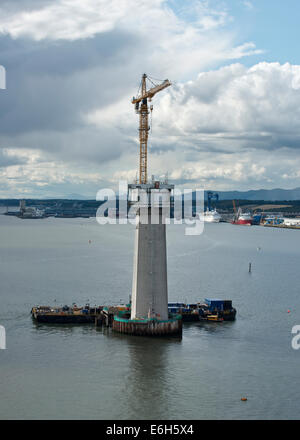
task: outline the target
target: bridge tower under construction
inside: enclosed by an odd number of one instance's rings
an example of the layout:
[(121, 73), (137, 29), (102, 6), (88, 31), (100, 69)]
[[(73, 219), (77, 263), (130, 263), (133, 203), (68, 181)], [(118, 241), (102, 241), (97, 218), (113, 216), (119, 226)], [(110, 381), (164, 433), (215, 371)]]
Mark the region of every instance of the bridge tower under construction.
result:
[[(113, 328), (120, 332), (129, 334), (158, 336), (169, 335), (182, 335), (182, 322), (180, 316), (170, 316), (168, 312), (167, 250), (166, 241), (166, 220), (170, 217), (171, 193), (175, 186), (167, 183), (154, 180), (148, 183), (147, 170), (147, 146), (149, 126), (148, 121), (149, 110), (148, 103), (156, 93), (172, 84), (167, 80), (158, 85), (153, 84), (152, 88), (147, 91), (146, 79), (148, 75), (144, 74), (141, 83), (137, 98), (133, 98), (132, 102), (135, 106), (136, 111), (140, 117), (139, 126), (140, 148), (139, 175), (138, 181), (128, 186), (128, 197), (129, 203), (136, 212), (136, 223), (131, 305), (131, 314), (130, 319), (125, 319), (119, 316), (114, 316)], [(154, 108), (151, 104), (150, 111)]]

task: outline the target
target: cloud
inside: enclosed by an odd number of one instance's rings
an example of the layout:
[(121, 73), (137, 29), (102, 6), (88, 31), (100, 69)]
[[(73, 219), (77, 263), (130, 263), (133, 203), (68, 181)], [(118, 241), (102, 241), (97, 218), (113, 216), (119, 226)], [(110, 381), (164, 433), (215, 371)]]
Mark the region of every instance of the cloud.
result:
[[(88, 0), (57, 0), (53, 2), (29, 1), (21, 3), (18, 9), (6, 2), (1, 6), (2, 18), (0, 22), (0, 33), (8, 34), (13, 38), (28, 37), (38, 41), (45, 39), (54, 40), (74, 40), (93, 37), (97, 34), (111, 31), (117, 27), (134, 27), (140, 30), (144, 25), (153, 29), (158, 29), (163, 25), (164, 32), (178, 31), (186, 21), (179, 20), (179, 16), (193, 22), (193, 26), (204, 32), (224, 25), (231, 19), (226, 11), (210, 7), (210, 2), (206, 1), (201, 2), (191, 1), (177, 17), (166, 0), (154, 0), (150, 3), (146, 0)], [(178, 2), (173, 2), (177, 7)]]
[(283, 184), (289, 174), (291, 184), (299, 185), (298, 177), (300, 162), (300, 133), (299, 129), (300, 111), (300, 66), (295, 65), (263, 62), (248, 68), (240, 64), (235, 64), (199, 74), (196, 80), (174, 85), (157, 98), (154, 111), (153, 134), (150, 147), (152, 166), (162, 174), (168, 167), (170, 178), (178, 183), (197, 184), (223, 189), (237, 187), (247, 189), (248, 185), (257, 187)]
[[(140, 74), (144, 71), (150, 71), (153, 76), (179, 78), (188, 77), (216, 63), (257, 53), (254, 44), (233, 45), (231, 33), (224, 30), (221, 36), (203, 28), (200, 22), (204, 18), (223, 17), (218, 25), (222, 27), (227, 19), (227, 13), (209, 8), (207, 3), (191, 2), (189, 8), (196, 22), (188, 22), (174, 12), (164, 0), (157, 0), (153, 2), (132, 0), (113, 1), (95, 0), (78, 1), (58, 0), (54, 2), (26, 1), (18, 2), (19, 8), (11, 7), (6, 1), (2, 6), (2, 16), (0, 20), (0, 29), (7, 36), (0, 38), (0, 46), (3, 62), (8, 71), (8, 93), (2, 95), (0, 106), (0, 133), (25, 133), (31, 131), (68, 131), (84, 125), (82, 115), (113, 105), (117, 108), (121, 98), (126, 100), (135, 93)], [(109, 19), (112, 26), (103, 28), (93, 25)], [(85, 17), (87, 24), (82, 24), (81, 17)]]
[(119, 19), (125, 15), (127, 6), (130, 9), (133, 5), (133, 1), (128, 0), (112, 1), (108, 2), (104, 0), (86, 0), (83, 2), (80, 0), (59, 0), (55, 2), (47, 3), (44, 7), (41, 2), (34, 9), (28, 10), (2, 10), (2, 19), (0, 23), (0, 32), (11, 35), (14, 39), (23, 36), (32, 38), (38, 41), (47, 38), (51, 40), (56, 39), (73, 40), (95, 36), (95, 34), (112, 30)]
[[(11, 161), (4, 163), (1, 168), (1, 152), (0, 155), (0, 195), (3, 197), (24, 196), (28, 197), (35, 196), (45, 197), (46, 196), (53, 196), (53, 189), (56, 193), (61, 189), (60, 196), (64, 196), (67, 188), (70, 192), (75, 188), (82, 189), (83, 186), (85, 192), (92, 197), (96, 194), (96, 189), (104, 185), (102, 177), (96, 167), (91, 166), (87, 175), (85, 167), (79, 166), (72, 167), (72, 163), (69, 163), (67, 168), (63, 161), (54, 161), (42, 153), (32, 150), (31, 149), (12, 149), (8, 155)], [(2, 187), (5, 192), (1, 192)]]
[[(159, 154), (159, 151), (174, 150), (176, 143), (196, 152), (211, 151), (227, 152), (259, 150), (274, 150), (285, 148), (300, 150), (299, 120), (300, 116), (300, 66), (285, 64), (263, 62), (248, 68), (240, 64), (233, 64), (219, 69), (201, 73), (195, 80), (176, 84), (156, 97), (153, 119), (154, 132), (152, 138), (153, 150)], [(127, 101), (120, 102), (86, 115), (88, 121), (97, 125), (105, 124), (112, 127), (120, 125), (123, 131), (128, 132), (134, 128), (133, 120), (126, 110), (128, 106)]]
[[(300, 167), (300, 136), (298, 123), (300, 116), (300, 66), (275, 63), (260, 63), (249, 68), (238, 63), (202, 73), (194, 80), (176, 84), (155, 97), (152, 132), (149, 142), (149, 172), (162, 176), (168, 171), (171, 180), (189, 187), (198, 185), (220, 189), (259, 187), (277, 186), (288, 181), (297, 185), (297, 178)], [(24, 176), (18, 183), (24, 186), (26, 181), (41, 186), (77, 184), (81, 183), (91, 188), (99, 184), (116, 185), (119, 179), (134, 179), (137, 167), (138, 147), (137, 120), (127, 96), (110, 104), (82, 114), (83, 126), (78, 130), (50, 132), (46, 131), (22, 133), (14, 139), (25, 148), (35, 145), (36, 149), (27, 156), (26, 165), (15, 167), (13, 174), (5, 175), (17, 183), (17, 176)], [(39, 156), (33, 161), (28, 158), (34, 151)], [(9, 141), (2, 138), (4, 144)]]
[[(113, 185), (122, 177), (134, 178), (138, 159), (138, 118), (129, 99), (135, 94), (142, 72), (149, 72), (154, 77), (171, 79), (174, 85), (154, 98), (153, 130), (149, 143), (149, 174), (163, 175), (167, 170), (177, 184), (196, 185), (200, 183), (218, 188), (255, 185), (284, 181), (295, 182), (282, 176), (289, 175), (297, 177), (299, 144), (298, 120), (299, 112), (300, 66), (260, 63), (249, 68), (233, 62), (247, 56), (263, 54), (252, 41), (238, 41), (234, 29), (234, 19), (220, 2), (192, 1), (183, 7), (180, 1), (95, 0), (11, 1), (1, 2), (0, 29), (1, 62), (7, 69), (7, 90), (1, 91), (0, 110), (0, 147), (5, 153), (0, 154), (0, 186), (9, 186), (11, 194), (22, 189), (28, 194), (43, 194), (48, 196), (66, 191), (90, 195), (96, 193), (100, 185)], [(292, 161), (287, 160), (288, 155), (293, 157)]]
[[(240, 149), (257, 149), (274, 150), (284, 147), (299, 149), (300, 134), (299, 129), (300, 107), (300, 66), (294, 66), (289, 64), (269, 63), (263, 62), (248, 68), (240, 64), (234, 64), (212, 71), (199, 74), (195, 81), (190, 81), (185, 84), (179, 84), (161, 98), (157, 118), (159, 122), (160, 135), (170, 133), (174, 133), (183, 138), (186, 145), (193, 145), (201, 150), (205, 149), (210, 150), (212, 143), (216, 146), (221, 145), (224, 150), (231, 149), (233, 145)], [(169, 130), (163, 130), (166, 125)]]
[(183, 181), (191, 182), (195, 181), (200, 182), (202, 181), (223, 179), (227, 180), (230, 179), (230, 181), (238, 183), (249, 180), (249, 178), (257, 178), (265, 175), (266, 168), (253, 163), (236, 162), (231, 164), (225, 163), (209, 168), (204, 164), (195, 164), (178, 168), (173, 170), (170, 175), (169, 178), (178, 182)]
[(0, 148), (0, 169), (25, 163), (27, 161), (21, 156), (15, 155), (13, 150), (3, 149)]

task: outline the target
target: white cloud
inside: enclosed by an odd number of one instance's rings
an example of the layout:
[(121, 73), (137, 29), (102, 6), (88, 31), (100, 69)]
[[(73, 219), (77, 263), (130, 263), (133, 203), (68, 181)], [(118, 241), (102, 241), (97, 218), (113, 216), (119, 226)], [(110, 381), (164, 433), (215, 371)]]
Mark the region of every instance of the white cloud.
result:
[[(217, 3), (192, 1), (182, 10), (172, 7), (177, 1), (149, 0), (57, 0), (35, 9), (20, 10), (3, 8), (0, 20), (0, 32), (13, 38), (8, 44), (16, 44), (15, 69), (24, 74), (16, 83), (15, 101), (11, 101), (11, 111), (4, 109), (0, 142), (3, 148), (0, 184), (8, 184), (12, 191), (33, 191), (37, 187), (44, 188), (44, 192), (81, 184), (85, 190), (76, 189), (77, 193), (94, 194), (99, 188), (99, 182), (116, 182), (121, 178), (135, 179), (138, 158), (138, 119), (129, 100), (144, 70), (160, 78), (181, 79), (154, 99), (153, 132), (149, 144), (149, 174), (163, 175), (168, 169), (170, 178), (188, 185), (199, 185), (219, 189), (258, 187), (265, 184), (279, 186), (284, 180), (296, 185), (299, 168), (300, 66), (260, 63), (248, 68), (240, 64), (232, 64), (217, 70), (216, 66), (250, 55), (262, 53), (253, 42), (236, 41), (234, 33), (234, 22), (225, 8), (214, 9), (209, 5)], [(17, 57), (23, 44), (30, 49), (17, 65)], [(49, 60), (46, 48), (51, 48)], [(12, 98), (14, 89), (7, 91)], [(24, 101), (28, 105), (24, 113)]]
[[(289, 182), (289, 186), (299, 186), (300, 152), (300, 66), (275, 63), (260, 63), (248, 68), (239, 63), (199, 74), (197, 79), (174, 85), (155, 97), (153, 116), (153, 131), (149, 141), (149, 174), (164, 175), (168, 170), (170, 179), (187, 187), (200, 187), (219, 189), (272, 187)], [(25, 163), (8, 166), (0, 175), (0, 184), (9, 181), (12, 188), (49, 187), (56, 185), (78, 184), (86, 187), (99, 189), (100, 183), (115, 184), (121, 179), (133, 180), (136, 174), (138, 155), (138, 119), (128, 97), (97, 110), (82, 114), (83, 121), (88, 124), (87, 133), (94, 128), (98, 130), (100, 159), (95, 161), (96, 150), (90, 150), (87, 144), (82, 152), (83, 139), (72, 143), (70, 151), (68, 138), (63, 142), (68, 146), (63, 155), (56, 152), (43, 153), (39, 150), (13, 149), (4, 150), (8, 159), (20, 159)], [(108, 162), (103, 162), (105, 150), (119, 153)], [(101, 133), (113, 133), (113, 139), (107, 138), (102, 148)], [(83, 156), (85, 161), (90, 159), (90, 165), (83, 161)], [(86, 194), (88, 190), (77, 191)]]
[(173, 170), (170, 175), (170, 179), (179, 180), (197, 181), (198, 182), (214, 181), (218, 179), (229, 180), (238, 183), (243, 183), (251, 178), (263, 177), (266, 170), (265, 167), (241, 161), (242, 162), (217, 164), (215, 167), (213, 164), (209, 167), (205, 164), (199, 162), (189, 166), (185, 166)]
[[(143, 50), (138, 52), (140, 66), (149, 64), (147, 60), (151, 59), (152, 73), (175, 78), (182, 78), (200, 71), (207, 67), (228, 59), (238, 59), (242, 57), (260, 53), (252, 42), (236, 46), (234, 42), (234, 33), (225, 27), (233, 21), (225, 9), (215, 9), (210, 6), (210, 2), (191, 1), (185, 8), (188, 12), (176, 14), (166, 0), (106, 0), (57, 0), (36, 9), (18, 11), (0, 8), (1, 15), (0, 22), (0, 33), (9, 35), (15, 39), (27, 37), (36, 41), (45, 40), (74, 41), (93, 37), (97, 35), (118, 29), (132, 34)], [(222, 30), (221, 36), (217, 31)]]
[(126, 8), (131, 8), (134, 2), (133, 0), (113, 0), (109, 2), (105, 0), (58, 0), (38, 9), (28, 10), (18, 12), (14, 11), (2, 11), (2, 17), (0, 23), (0, 31), (5, 34), (9, 34), (14, 38), (24, 36), (39, 40), (46, 38), (53, 39), (75, 40), (79, 38), (93, 37), (96, 33), (105, 32), (113, 29), (117, 21), (126, 14)]
[[(150, 143), (150, 163), (152, 170), (162, 175), (168, 168), (171, 179), (184, 182), (188, 185), (199, 183), (220, 189), (235, 186), (247, 188), (247, 185), (266, 186), (279, 185), (289, 178), (297, 186), (300, 182), (297, 182), (300, 159), (300, 66), (263, 62), (248, 68), (240, 64), (235, 64), (212, 71), (199, 74), (196, 80), (174, 85), (155, 98), (153, 120), (153, 133)], [(133, 132), (133, 118), (123, 117), (122, 122), (122, 132)], [(124, 110), (121, 106), (121, 114), (110, 112), (110, 123), (115, 126)], [(96, 112), (93, 122), (97, 123)]]
[[(155, 97), (154, 103), (153, 122), (154, 127), (153, 142), (166, 144), (179, 143), (208, 151), (213, 147), (222, 149), (229, 152), (238, 147), (242, 149), (258, 149), (275, 150), (282, 147), (299, 148), (300, 92), (300, 66), (285, 64), (263, 62), (248, 68), (240, 64), (233, 64), (219, 69), (201, 73), (195, 80), (176, 84)], [(137, 117), (130, 113), (129, 99), (122, 100), (104, 108), (88, 113), (85, 117), (88, 122), (101, 126), (119, 127), (124, 132), (128, 133), (133, 131), (137, 123)]]
[(168, 127), (167, 132), (174, 132), (185, 137), (185, 142), (189, 143), (214, 141), (230, 148), (233, 142), (240, 141), (240, 148), (259, 148), (274, 149), (286, 146), (284, 142), (289, 140), (291, 134), (294, 139), (294, 147), (298, 148), (300, 109), (300, 66), (293, 66), (289, 64), (269, 63), (262, 62), (248, 69), (240, 64), (235, 64), (212, 71), (199, 74), (197, 80), (178, 85), (161, 97), (160, 104), (157, 110), (160, 130), (165, 132), (163, 127)]
[[(8, 152), (9, 157), (22, 159), (22, 165), (13, 165), (0, 169), (0, 187), (5, 184), (9, 184), (4, 194), (0, 191), (0, 196), (9, 196), (14, 197), (17, 193), (21, 198), (23, 194), (28, 196), (35, 195), (39, 188), (43, 189), (42, 195), (51, 195), (52, 188), (56, 186), (66, 186), (71, 185), (82, 186), (84, 191), (89, 184), (91, 188), (98, 188), (102, 181), (102, 176), (98, 171), (96, 166), (90, 168), (88, 174), (85, 168), (79, 165), (75, 166), (66, 163), (62, 161), (53, 161), (46, 155), (36, 150), (14, 148)], [(89, 195), (94, 194), (91, 189)]]
[(0, 21), (0, 31), (5, 34), (9, 34), (14, 38), (18, 38), (24, 36), (32, 38), (35, 40), (41, 40), (46, 38), (54, 40), (60, 39), (65, 40), (73, 40), (92, 37), (99, 33), (110, 31), (119, 25), (127, 26), (134, 25), (135, 28), (141, 28), (146, 24), (147, 28), (157, 29), (159, 25), (164, 24), (167, 32), (172, 28), (177, 25), (178, 20), (171, 10), (166, 7), (162, 7), (165, 2), (164, 0), (155, 0), (150, 3), (145, 0), (66, 0), (57, 0), (41, 8), (29, 10), (24, 10), (19, 12), (8, 10), (2, 10), (2, 17)]

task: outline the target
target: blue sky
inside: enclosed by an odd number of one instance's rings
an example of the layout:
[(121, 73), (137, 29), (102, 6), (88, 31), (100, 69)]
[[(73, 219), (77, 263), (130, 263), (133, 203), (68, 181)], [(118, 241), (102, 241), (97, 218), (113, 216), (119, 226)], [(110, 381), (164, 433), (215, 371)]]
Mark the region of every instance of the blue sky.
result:
[(136, 93), (141, 75), (145, 72), (156, 78), (169, 78), (174, 84), (154, 98), (152, 134), (149, 141), (149, 173), (162, 178), (167, 171), (171, 180), (180, 187), (222, 190), (242, 190), (279, 187), (290, 188), (300, 186), (300, 57), (298, 47), (300, 2), (295, 0), (284, 2), (275, 0), (122, 0), (2, 0), (0, 6), (0, 62), (7, 70), (7, 90), (0, 90), (0, 197), (58, 197), (76, 193), (93, 197), (102, 187), (117, 187), (119, 179), (134, 180), (138, 166), (138, 121), (129, 99)]
[[(293, 64), (300, 64), (300, 52), (297, 47), (300, 40), (300, 28), (299, 24), (300, 14), (300, 4), (299, 0), (288, 0), (285, 2), (281, 0), (227, 0), (211, 2), (218, 10), (225, 10), (233, 18), (226, 26), (234, 31), (236, 37), (241, 43), (245, 41), (253, 41), (258, 48), (262, 49), (264, 53), (258, 56), (252, 56), (242, 62), (246, 65), (250, 65), (262, 61), (272, 62), (277, 61), (284, 63), (289, 62)], [(169, 4), (180, 16), (186, 9), (187, 1), (169, 0)], [(188, 18), (192, 21), (194, 15), (191, 14)]]
[(227, 4), (230, 11), (234, 17), (234, 24), (241, 39), (254, 41), (256, 46), (264, 50), (264, 54), (256, 58), (247, 61), (247, 63), (252, 62), (257, 62), (262, 60), (270, 62), (275, 61), (282, 63), (289, 62), (293, 64), (300, 64), (300, 54), (297, 47), (300, 36), (299, 17), (300, 19), (300, 2), (297, 0), (288, 0), (285, 2), (281, 0), (251, 0), (247, 1), (231, 0), (227, 0)]

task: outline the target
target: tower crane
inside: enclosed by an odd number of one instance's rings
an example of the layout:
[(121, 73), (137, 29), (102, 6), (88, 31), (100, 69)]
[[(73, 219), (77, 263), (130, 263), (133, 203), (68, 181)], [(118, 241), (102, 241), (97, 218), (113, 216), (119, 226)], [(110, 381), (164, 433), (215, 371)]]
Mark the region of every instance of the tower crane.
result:
[[(139, 173), (139, 184), (147, 184), (147, 152), (148, 132), (150, 128), (148, 124), (148, 117), (149, 113), (148, 100), (151, 101), (155, 94), (159, 92), (172, 84), (170, 82), (168, 79), (164, 80), (161, 84), (155, 85), (152, 81), (150, 77), (145, 74), (143, 74), (139, 91), (137, 98), (133, 97), (132, 102), (135, 106), (136, 113), (140, 115), (139, 122), (139, 130), (140, 150)], [(147, 90), (147, 86), (146, 81), (147, 77), (154, 87)], [(150, 109), (152, 113), (153, 107), (151, 104)]]

